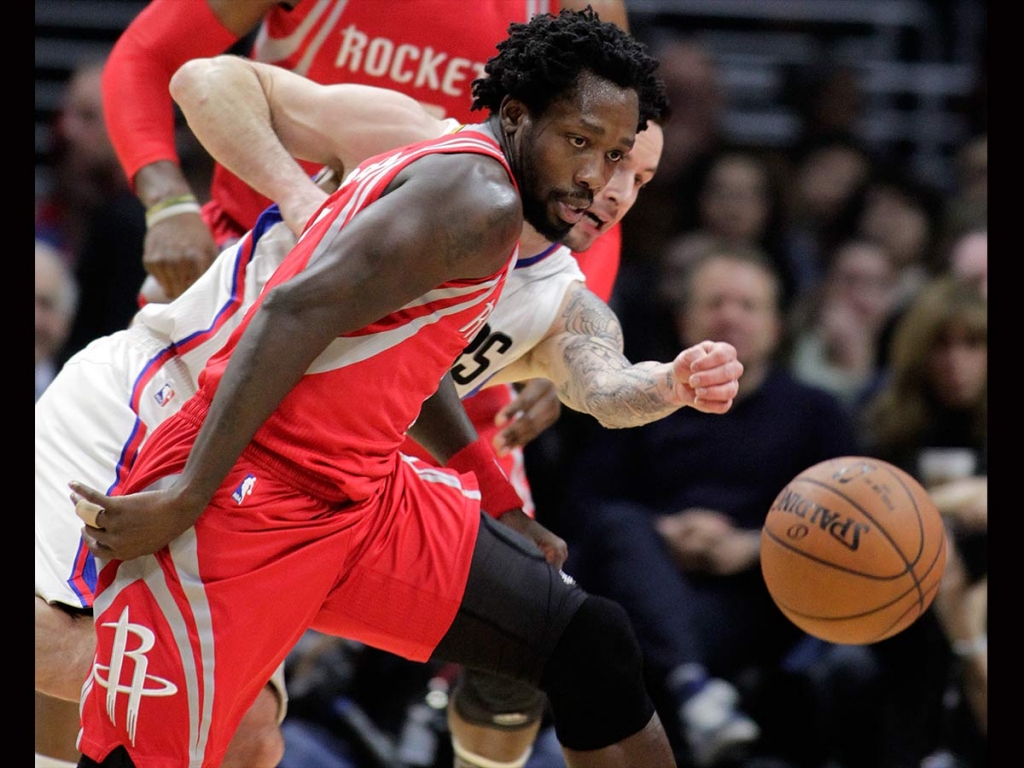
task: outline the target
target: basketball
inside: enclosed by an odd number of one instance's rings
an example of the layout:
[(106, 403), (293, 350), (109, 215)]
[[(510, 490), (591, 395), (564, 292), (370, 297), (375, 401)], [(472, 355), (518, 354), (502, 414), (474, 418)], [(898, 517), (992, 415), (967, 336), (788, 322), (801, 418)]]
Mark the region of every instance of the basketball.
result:
[(781, 490), (768, 512), (761, 533), (761, 570), (770, 595), (783, 614), (802, 630), (825, 641), (843, 644), (870, 644), (895, 635), (914, 623), (935, 599), (948, 554), (943, 521), (927, 491), (910, 475), (887, 462), (864, 456), (849, 456), (824, 461), (802, 471)]

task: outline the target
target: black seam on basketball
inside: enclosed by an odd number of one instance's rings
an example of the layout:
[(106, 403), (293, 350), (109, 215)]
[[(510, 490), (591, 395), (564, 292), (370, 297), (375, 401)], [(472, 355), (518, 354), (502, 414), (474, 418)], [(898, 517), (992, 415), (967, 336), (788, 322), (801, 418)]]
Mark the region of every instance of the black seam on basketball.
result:
[(882, 582), (897, 580), (906, 576), (908, 572), (904, 571), (889, 575), (876, 575), (838, 564), (802, 550), (790, 544), (769, 529), (765, 528), (764, 533), (775, 542), (788, 550), (820, 564), (848, 574)]
[[(784, 601), (773, 595), (774, 600), (780, 608), (797, 617), (823, 622), (842, 622), (866, 617), (888, 609), (914, 591), (923, 592), (924, 598), (916, 602), (918, 616), (923, 613), (925, 605), (930, 605), (932, 592), (936, 592), (941, 582), (941, 573), (939, 579), (925, 591), (914, 585), (888, 602), (875, 606), (868, 610), (839, 616), (831, 616), (808, 613), (797, 610)], [(766, 534), (775, 542), (798, 553), (823, 564), (854, 575), (870, 579), (869, 575), (849, 571), (826, 561), (822, 561), (798, 550), (794, 550), (767, 529)], [(924, 581), (934, 568), (946, 546), (945, 536), (943, 536), (935, 560), (919, 581)], [(898, 618), (889, 625), (888, 630), (898, 625), (914, 607), (909, 607)], [(876, 639), (888, 637), (888, 632), (882, 632)]]

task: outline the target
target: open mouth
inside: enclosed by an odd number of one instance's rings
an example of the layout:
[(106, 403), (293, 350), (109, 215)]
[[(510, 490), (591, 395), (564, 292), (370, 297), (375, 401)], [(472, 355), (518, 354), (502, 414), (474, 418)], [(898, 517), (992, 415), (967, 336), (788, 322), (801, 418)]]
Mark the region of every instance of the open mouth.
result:
[(596, 229), (601, 230), (607, 223), (591, 211), (587, 210), (584, 214), (584, 219), (589, 221)]
[(575, 224), (584, 218), (587, 213), (587, 205), (575, 205), (563, 200), (558, 203), (561, 218), (568, 223)]

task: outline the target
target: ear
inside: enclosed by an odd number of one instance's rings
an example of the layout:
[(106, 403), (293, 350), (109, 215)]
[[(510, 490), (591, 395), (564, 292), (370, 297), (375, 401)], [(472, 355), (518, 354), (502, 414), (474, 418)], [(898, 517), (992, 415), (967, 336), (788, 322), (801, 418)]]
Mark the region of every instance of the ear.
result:
[(502, 131), (508, 135), (512, 135), (516, 133), (524, 122), (529, 116), (529, 112), (525, 105), (520, 101), (509, 96), (505, 96), (499, 110), (501, 126)]

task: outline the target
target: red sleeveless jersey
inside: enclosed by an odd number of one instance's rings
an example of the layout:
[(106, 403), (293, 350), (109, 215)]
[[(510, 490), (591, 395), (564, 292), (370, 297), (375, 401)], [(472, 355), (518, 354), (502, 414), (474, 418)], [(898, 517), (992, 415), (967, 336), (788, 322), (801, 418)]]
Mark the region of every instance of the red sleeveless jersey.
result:
[[(447, 282), (358, 332), (341, 335), (324, 350), (255, 436), (247, 451), (305, 492), (325, 500), (363, 500), (373, 494), (382, 478), (392, 473), (405, 432), (418, 415), (422, 403), (436, 390), (438, 382), (480, 327), (495, 304), (517, 253), (516, 248), (503, 268), (487, 278)], [(302, 271), (318, 248), (362, 209), (377, 199), (393, 178), (411, 162), (431, 153), (479, 153), (496, 158), (512, 174), (496, 142), (476, 131), (464, 131), (374, 157), (360, 165), (325, 203), (317, 217), (271, 278), (262, 294)], [(212, 357), (199, 377), (200, 395), (183, 408), (195, 417), (213, 397), (227, 362), (259, 303), (259, 299), (222, 349)]]

